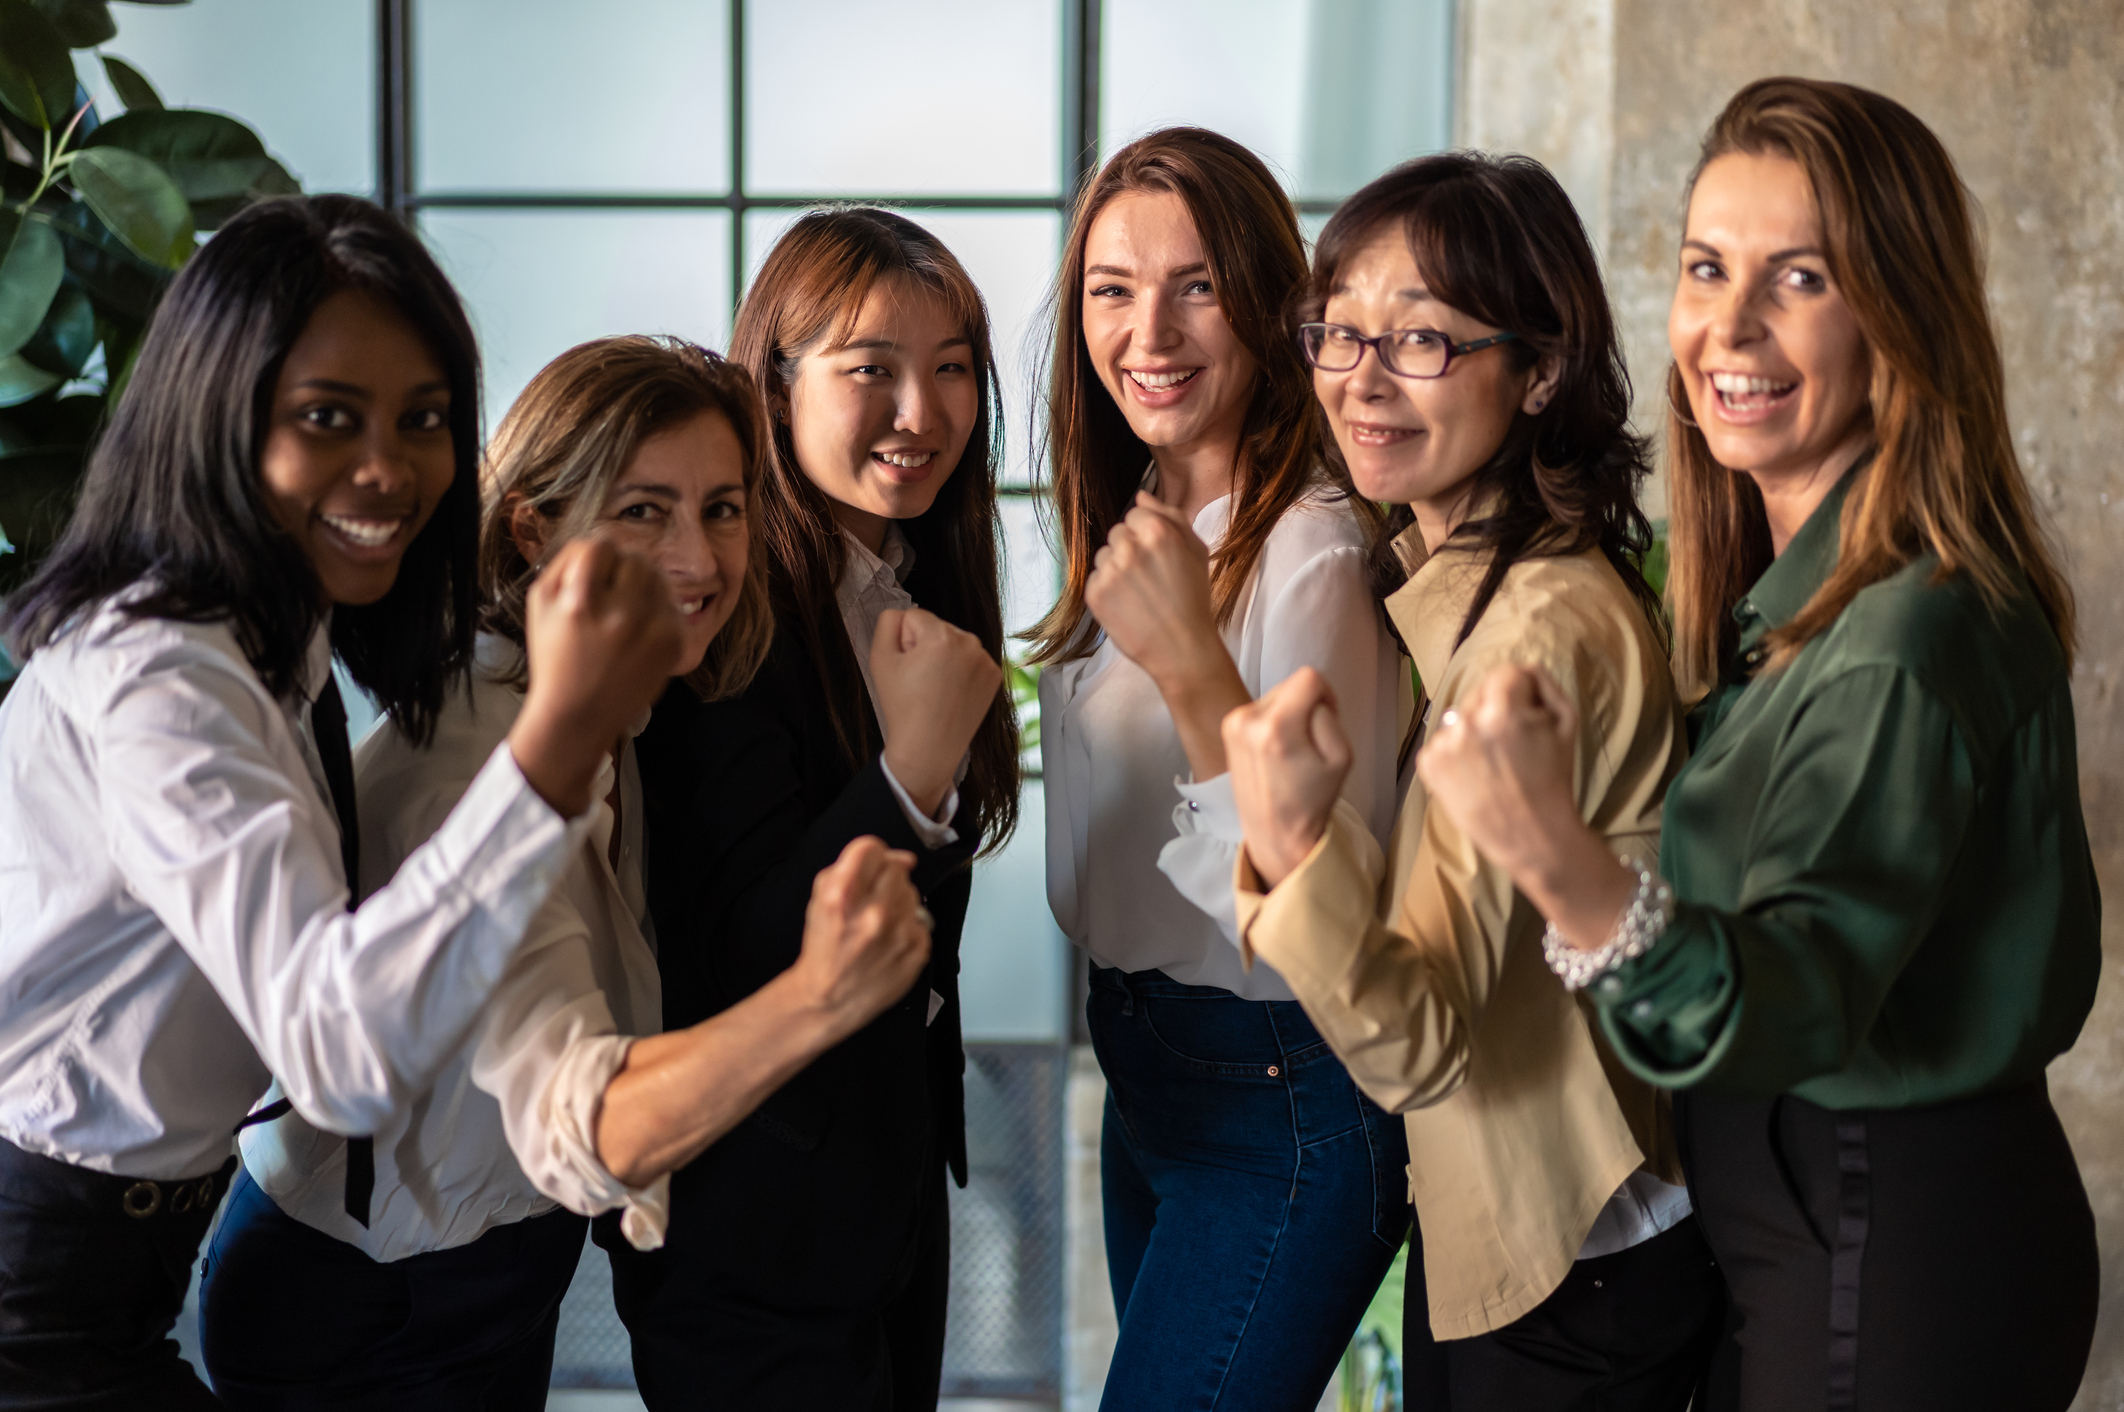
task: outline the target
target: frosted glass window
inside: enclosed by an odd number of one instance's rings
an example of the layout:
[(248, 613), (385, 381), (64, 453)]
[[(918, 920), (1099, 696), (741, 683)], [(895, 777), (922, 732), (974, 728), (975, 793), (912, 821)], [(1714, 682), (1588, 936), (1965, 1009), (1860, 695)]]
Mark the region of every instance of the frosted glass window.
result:
[(1399, 161), (1446, 146), (1450, 140), (1450, 81), (1453, 68), (1451, 0), (1106, 0), (1103, 6), (1101, 152), (1102, 158), (1148, 130), (1184, 123), (1210, 127), (1250, 147), (1270, 164), (1295, 198), (1340, 199)]
[(1047, 908), (1045, 886), (1044, 796), (1040, 779), (1027, 779), (1021, 794), (1018, 830), (1000, 855), (976, 863), (961, 945), (960, 993), (965, 1037), (970, 1041), (1060, 1042), (1068, 1037), (1071, 949)]
[[(376, 189), (376, 11), (371, 0), (194, 0), (182, 6), (122, 5), (111, 10), (120, 32), (101, 49), (139, 68), (169, 106), (213, 109), (235, 116), (257, 131), (270, 151), (312, 192), (341, 191), (373, 196)], [(76, 51), (76, 71), (101, 112), (113, 115), (121, 110), (100, 64), (90, 51)]]
[(576, 0), (422, 0), (413, 7), (418, 184), (425, 191), (576, 191), (721, 194), (729, 187), (728, 13), (725, 4), (709, 0), (631, 0), (623, 7)]
[(729, 323), (730, 219), (723, 211), (652, 211), (625, 212), (429, 210), (420, 215), (421, 231), (468, 306), (485, 361), (485, 413), (490, 432), (531, 377), (552, 358), (583, 340), (622, 333), (672, 333), (720, 350), (726, 345)]
[[(965, 267), (989, 306), (1001, 393), (1007, 456), (1000, 478), (1005, 484), (1027, 484), (1030, 477), (1031, 418), (1038, 404), (1034, 380), (1047, 327), (1041, 314), (1059, 255), (1061, 218), (1051, 211), (944, 211), (909, 208), (901, 212), (938, 235)], [(775, 241), (802, 212), (794, 210), (748, 211), (745, 224), (748, 285)]]
[(1060, 88), (1062, 19), (1058, 0), (900, 0), (888, 7), (862, 0), (779, 0), (747, 9), (746, 186), (760, 194), (1053, 194), (1061, 184)]

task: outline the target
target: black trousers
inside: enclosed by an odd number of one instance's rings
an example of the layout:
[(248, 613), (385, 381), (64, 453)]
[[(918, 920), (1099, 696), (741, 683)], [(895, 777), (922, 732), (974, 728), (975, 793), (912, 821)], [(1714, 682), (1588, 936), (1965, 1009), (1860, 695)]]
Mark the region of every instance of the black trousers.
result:
[(776, 1307), (721, 1286), (673, 1260), (674, 1246), (642, 1253), (626, 1245), (613, 1215), (597, 1218), (592, 1236), (612, 1257), (616, 1308), (630, 1332), (638, 1389), (650, 1412), (783, 1412), (814, 1408), (845, 1412), (934, 1412), (939, 1396), (950, 1268), (950, 1216), (941, 1161), (926, 1186), (908, 1277), (881, 1307), (835, 1304), (828, 1270), (816, 1304), (802, 1308)]
[(1558, 1289), (1534, 1309), (1504, 1328), (1470, 1338), (1435, 1341), (1430, 1332), (1420, 1247), (1410, 1249), (1404, 1309), (1403, 1401), (1406, 1412), (1685, 1412), (1712, 1356), (1725, 1316), (1724, 1289), (1709, 1249), (1693, 1215), (1657, 1237), (1617, 1253), (1576, 1261)]
[(579, 1262), (588, 1221), (563, 1209), (492, 1228), (467, 1244), (383, 1262), (284, 1213), (245, 1172), (239, 1176), (210, 1248), (201, 1296), (201, 1346), (216, 1393), (237, 1412), (292, 1412), (296, 1409), (387, 1409), (391, 1412), (541, 1412), (547, 1401), (560, 1305)]
[(2041, 1080), (2007, 1092), (1925, 1109), (1835, 1111), (1794, 1098), (1734, 1099), (1685, 1092), (1676, 1096), (1677, 1127), (1697, 1209), (1732, 1291), (1735, 1344), (1721, 1363), (1708, 1405), (1715, 1412), (1800, 1412), (1857, 1407), (1869, 1412), (2064, 1412), (2079, 1385), (2092, 1341), (2099, 1281), (2093, 1218), (2072, 1152)]
[(0, 1143), (0, 1408), (79, 1412), (189, 1412), (220, 1407), (169, 1338), (183, 1305), (192, 1263), (236, 1162), (232, 1157), (218, 1173), (185, 1182), (158, 1182), (94, 1172)]

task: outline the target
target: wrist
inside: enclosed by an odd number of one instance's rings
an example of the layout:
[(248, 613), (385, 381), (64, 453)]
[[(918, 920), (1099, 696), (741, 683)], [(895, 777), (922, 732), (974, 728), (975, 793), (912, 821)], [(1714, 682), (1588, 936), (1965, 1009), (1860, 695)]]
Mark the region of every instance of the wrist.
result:
[(801, 959), (758, 992), (775, 1016), (768, 1029), (800, 1051), (823, 1051), (862, 1028), (859, 1009), (837, 994), (829, 978), (820, 981), (809, 974), (805, 959)]
[(889, 745), (883, 753), (883, 766), (924, 817), (933, 820), (948, 794), (952, 783), (952, 767), (939, 768), (933, 763), (920, 758), (908, 759), (910, 752), (896, 753)]
[(576, 818), (588, 808), (597, 765), (596, 755), (575, 746), (574, 741), (594, 738), (579, 732), (570, 732), (549, 718), (549, 713), (535, 713), (527, 708), (509, 732), (508, 740), (512, 756), (520, 772), (536, 793), (563, 818)]

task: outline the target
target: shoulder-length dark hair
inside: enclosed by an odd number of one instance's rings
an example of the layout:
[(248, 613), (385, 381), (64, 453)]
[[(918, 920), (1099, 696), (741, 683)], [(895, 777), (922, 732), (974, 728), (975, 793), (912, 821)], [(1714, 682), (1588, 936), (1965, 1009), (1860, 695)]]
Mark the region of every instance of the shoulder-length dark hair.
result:
[(524, 641), (527, 596), (537, 568), (519, 550), (510, 522), (516, 505), (526, 505), (548, 523), (547, 553), (591, 529), (616, 483), (643, 442), (703, 414), (720, 414), (729, 422), (741, 448), (749, 552), (745, 577), (730, 617), (687, 682), (707, 701), (742, 693), (768, 655), (773, 633), (766, 563), (755, 509), (769, 454), (768, 420), (752, 378), (743, 367), (699, 346), (674, 337), (627, 335), (588, 341), (561, 354), (535, 376), (502, 419), (486, 449), (479, 567), (483, 593), (482, 627), (521, 645)]
[[(897, 523), (917, 557), (924, 608), (972, 634), (998, 659), (1004, 645), (998, 576), (996, 473), (1004, 454), (990, 329), (985, 303), (961, 264), (935, 235), (900, 214), (870, 206), (810, 211), (795, 222), (770, 251), (735, 319), (730, 357), (748, 369), (769, 402), (787, 398), (804, 355), (831, 350), (850, 335), (872, 290), (895, 282), (941, 299), (971, 344), (980, 405), (965, 450), (927, 513)], [(869, 645), (848, 643), (835, 593), (845, 562), (845, 543), (828, 498), (798, 466), (791, 426), (777, 422), (759, 503), (771, 598), (779, 625), (797, 634), (824, 684), (835, 732), (848, 761), (860, 764), (881, 746), (872, 736), (857, 654)], [(1000, 849), (1017, 824), (1020, 748), (1015, 708), (1002, 691), (972, 741), (970, 767), (960, 793), (984, 839), (983, 854)]]
[[(2069, 665), (2074, 651), (2075, 598), (2036, 519), (2006, 415), (2003, 367), (1985, 296), (1983, 254), (1962, 182), (1945, 147), (1915, 115), (1884, 95), (1846, 84), (1782, 77), (1753, 82), (1736, 94), (1706, 134), (1690, 188), (1710, 162), (1728, 153), (1779, 154), (1796, 161), (1808, 178), (1820, 218), (1826, 263), (1861, 332), (1871, 365), (1868, 409), (1877, 452), (1845, 499), (1837, 567), (1793, 620), (1766, 636), (1771, 672), (1833, 623), (1858, 592), (1928, 553), (1937, 556), (1941, 578), (1963, 572), (1995, 607), (2022, 594), (2021, 578), (2058, 636)], [(1761, 497), (1753, 480), (1716, 462), (1699, 428), (1672, 410), (1686, 404), (1687, 388), (1670, 367), (1669, 404), (1671, 575), (1677, 677), (1698, 687), (1714, 681), (1735, 640), (1732, 608), (1774, 557)]]
[(322, 585), (304, 550), (278, 525), (263, 496), (260, 461), (281, 366), (320, 303), (341, 290), (357, 290), (391, 305), (417, 329), (448, 378), (455, 473), (431, 520), (408, 548), (392, 588), (375, 604), (331, 608), (331, 645), (350, 673), (417, 741), (429, 738), (449, 684), (471, 661), (477, 611), (479, 361), (475, 339), (454, 290), (412, 232), (378, 207), (358, 198), (332, 195), (266, 200), (237, 215), (186, 263), (155, 312), (110, 423), (92, 450), (76, 510), (49, 558), (7, 604), (4, 628), (19, 657), (47, 644), (82, 612), (137, 582), (150, 587), (126, 606), (128, 617), (228, 622), (252, 667), (276, 696), (294, 690), (310, 639), (326, 609)]
[[(1451, 543), (1494, 552), (1458, 635), (1465, 641), (1514, 563), (1531, 555), (1573, 555), (1598, 547), (1643, 606), (1656, 632), (1664, 629), (1658, 599), (1639, 569), (1653, 536), (1636, 494), (1650, 467), (1647, 441), (1629, 431), (1631, 389), (1614, 321), (1591, 244), (1568, 196), (1545, 166), (1531, 158), (1455, 151), (1412, 160), (1374, 180), (1340, 207), (1320, 235), (1311, 279), (1296, 322), (1318, 320), (1346, 265), (1383, 225), (1398, 224), (1435, 300), (1518, 337), (1496, 350), (1524, 370), (1549, 357), (1560, 365), (1556, 389), (1540, 413), (1516, 413), (1498, 450), (1476, 473), (1475, 494), (1489, 512), (1460, 525)], [(1413, 520), (1409, 506), (1395, 506), (1372, 558), (1374, 586), (1384, 597), (1408, 577), (1390, 544)]]
[(1283, 322), (1284, 307), (1306, 278), (1305, 250), (1293, 205), (1260, 157), (1222, 134), (1191, 126), (1153, 132), (1118, 151), (1078, 198), (1051, 302), (1054, 330), (1048, 372), (1045, 462), (1066, 560), (1063, 592), (1053, 609), (1025, 635), (1036, 644), (1032, 660), (1057, 663), (1090, 654), (1098, 631), (1083, 599), (1094, 556), (1132, 505), (1151, 454), (1102, 385), (1084, 340), (1082, 311), (1087, 245), (1092, 224), (1114, 199), (1130, 193), (1166, 193), (1180, 197), (1204, 246), (1219, 307), (1260, 370), (1242, 427), (1228, 526), (1210, 564), (1217, 621), (1229, 621), (1278, 520), (1325, 475), (1348, 491), (1337, 466), (1323, 464), (1324, 420), (1312, 394), (1310, 374)]

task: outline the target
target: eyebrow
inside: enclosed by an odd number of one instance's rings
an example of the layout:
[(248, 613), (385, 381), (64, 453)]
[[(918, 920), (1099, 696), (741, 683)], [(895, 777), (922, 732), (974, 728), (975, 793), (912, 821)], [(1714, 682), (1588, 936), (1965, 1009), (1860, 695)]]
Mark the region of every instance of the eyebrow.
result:
[[(1395, 291), (1391, 297), (1412, 302), (1435, 302), (1435, 297), (1428, 289), (1421, 287), (1413, 287)], [(1346, 282), (1334, 286), (1330, 292), (1330, 297), (1341, 297), (1349, 294), (1351, 286)]]
[[(675, 487), (657, 483), (624, 483), (614, 487), (614, 493), (644, 493), (663, 499), (676, 501), (682, 498), (681, 492)], [(741, 479), (712, 487), (703, 498), (711, 500), (745, 492), (745, 487)]]
[[(308, 378), (296, 383), (296, 389), (314, 389), (367, 398), (375, 395), (372, 389), (356, 384), (328, 378)], [(445, 380), (432, 380), (416, 386), (410, 390), (411, 395), (424, 395), (436, 392), (449, 392), (449, 383)]]
[[(899, 345), (889, 339), (877, 338), (851, 341), (836, 348), (834, 352), (861, 350), (897, 351)], [(972, 347), (972, 340), (962, 334), (943, 339), (936, 347), (940, 350), (960, 346)]]
[[(1772, 252), (1767, 258), (1767, 262), (1773, 263), (1804, 256), (1824, 258), (1824, 252), (1820, 247), (1812, 245), (1787, 248)], [(1693, 247), (1713, 256), (1718, 256), (1723, 253), (1716, 247), (1705, 241), (1693, 238), (1685, 238), (1682, 243), (1684, 248)]]
[[(1133, 270), (1124, 267), (1100, 264), (1088, 266), (1085, 271), (1086, 276), (1097, 275), (1106, 275), (1131, 278), (1136, 274)], [(1177, 278), (1192, 274), (1208, 273), (1207, 263), (1199, 261), (1183, 266), (1174, 267), (1167, 272), (1166, 278)]]

